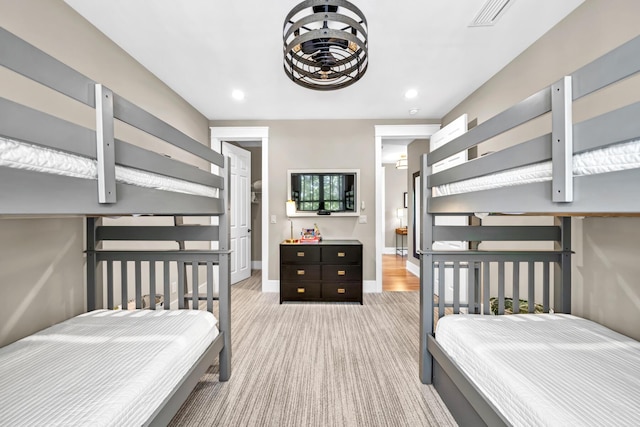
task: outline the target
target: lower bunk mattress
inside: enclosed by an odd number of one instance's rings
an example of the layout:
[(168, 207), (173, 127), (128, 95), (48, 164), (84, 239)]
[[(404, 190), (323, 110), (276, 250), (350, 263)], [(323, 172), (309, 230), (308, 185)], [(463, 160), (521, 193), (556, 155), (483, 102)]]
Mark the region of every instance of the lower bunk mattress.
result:
[(97, 310), (70, 319), (0, 349), (0, 425), (21, 426), (45, 425), (50, 426), (108, 426), (141, 425), (146, 422), (206, 350), (218, 334), (215, 317), (209, 312), (194, 310), (141, 310), (121, 311)]
[(573, 316), (560, 314), (521, 314), (498, 316), (466, 315), (449, 315), (438, 320), (436, 331), (436, 340), (453, 361), (511, 424), (518, 426), (574, 426), (583, 425), (606, 426), (640, 426), (640, 343), (594, 322)]

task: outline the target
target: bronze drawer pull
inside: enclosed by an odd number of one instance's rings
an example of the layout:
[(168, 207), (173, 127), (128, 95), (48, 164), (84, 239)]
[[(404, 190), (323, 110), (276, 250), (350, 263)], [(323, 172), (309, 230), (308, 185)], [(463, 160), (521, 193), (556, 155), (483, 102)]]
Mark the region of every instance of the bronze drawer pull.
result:
[(300, 293), (305, 293), (305, 288), (297, 288), (297, 293), (302, 294)]
[(302, 276), (300, 275), (305, 275), (305, 270), (297, 270), (297, 275)]
[(344, 294), (346, 291), (346, 289), (342, 288), (338, 288), (337, 291), (340, 294)]
[(337, 272), (338, 276), (344, 276), (346, 274), (345, 270), (338, 270)]
[(339, 257), (345, 257), (345, 252), (338, 252), (337, 255)]
[(305, 252), (297, 252), (297, 257), (303, 257), (305, 256)]

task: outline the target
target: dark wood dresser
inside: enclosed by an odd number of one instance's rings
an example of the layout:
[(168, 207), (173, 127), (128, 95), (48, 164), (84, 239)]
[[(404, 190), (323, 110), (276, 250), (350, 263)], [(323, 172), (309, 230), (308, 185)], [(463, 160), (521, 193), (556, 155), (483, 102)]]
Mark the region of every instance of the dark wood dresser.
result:
[(324, 240), (316, 244), (294, 244), (284, 243), (280, 244), (280, 304), (284, 301), (313, 301), (356, 302), (363, 303), (362, 292), (363, 283), (362, 278), (362, 243), (356, 240)]

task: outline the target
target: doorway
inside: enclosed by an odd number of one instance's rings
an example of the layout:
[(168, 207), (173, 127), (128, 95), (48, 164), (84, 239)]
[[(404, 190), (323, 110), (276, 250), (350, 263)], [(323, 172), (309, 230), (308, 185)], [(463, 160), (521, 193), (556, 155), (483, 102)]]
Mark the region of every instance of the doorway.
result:
[[(252, 241), (257, 243), (256, 247), (260, 248), (260, 255), (261, 259), (260, 263), (249, 263), (249, 271), (253, 268), (262, 268), (262, 290), (265, 291), (268, 287), (269, 256), (267, 242), (268, 244), (268, 207), (269, 203), (268, 162), (268, 127), (210, 127), (211, 141), (211, 148), (217, 151), (222, 150), (222, 141), (230, 141), (237, 142), (241, 145), (248, 142), (261, 147), (261, 169), (260, 184), (256, 183), (257, 179), (252, 178), (248, 197), (249, 203), (256, 200), (259, 197), (261, 207), (260, 212), (260, 219), (261, 229), (259, 232), (261, 239), (257, 239), (253, 227), (251, 232), (253, 237)], [(259, 190), (255, 187), (259, 186)]]
[[(375, 126), (375, 144), (376, 188), (380, 197), (376, 197), (376, 292), (383, 292), (383, 257), (385, 253), (385, 235), (387, 219), (385, 204), (386, 198), (393, 195), (384, 194), (385, 182), (385, 171), (382, 160), (382, 149), (383, 141), (391, 142), (401, 140), (427, 139), (441, 128), (439, 124), (429, 125), (381, 125)], [(403, 270), (409, 270), (415, 273), (419, 270), (417, 261), (413, 263), (411, 259), (412, 250), (410, 237), (413, 229), (410, 219), (410, 214), (412, 207), (412, 188), (408, 185), (407, 190), (408, 205), (407, 210), (408, 216), (404, 219), (408, 229), (407, 236), (407, 256), (400, 260), (394, 260), (396, 274), (411, 274)], [(413, 173), (412, 167), (418, 170), (418, 159), (407, 158), (408, 162), (407, 177)], [(398, 197), (403, 203), (404, 195)]]

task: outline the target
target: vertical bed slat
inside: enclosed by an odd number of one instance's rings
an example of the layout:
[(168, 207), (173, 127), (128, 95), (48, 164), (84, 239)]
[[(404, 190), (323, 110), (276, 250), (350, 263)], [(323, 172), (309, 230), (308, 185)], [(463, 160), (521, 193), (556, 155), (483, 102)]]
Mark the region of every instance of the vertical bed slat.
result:
[(513, 300), (513, 314), (518, 314), (520, 311), (519, 295), (520, 279), (520, 273), (519, 269), (520, 263), (518, 262), (513, 262), (513, 288), (512, 292)]
[(460, 262), (456, 261), (453, 266), (453, 273), (454, 277), (453, 284), (453, 310), (455, 314), (459, 314), (460, 310)]
[(474, 264), (472, 261), (468, 261), (467, 267), (468, 279), (468, 314), (476, 314), (476, 304), (475, 287), (475, 283)]
[(528, 290), (528, 313), (535, 313), (534, 307), (535, 293), (535, 262), (531, 261), (528, 264), (528, 284), (527, 282)]
[(149, 308), (155, 311), (156, 307), (156, 282), (155, 261), (150, 260), (148, 264), (149, 268), (149, 295), (150, 301)]
[(445, 315), (445, 298), (446, 294), (445, 285), (445, 264), (443, 260), (438, 263), (438, 290), (439, 288), (438, 295), (438, 317), (440, 318)]
[(141, 267), (141, 261), (137, 260), (134, 264), (135, 268), (135, 309), (142, 309), (142, 290)]
[(114, 308), (114, 294), (113, 285), (114, 287), (113, 278), (113, 261), (109, 260), (107, 263), (107, 308), (111, 310)]
[(170, 261), (164, 261), (163, 264), (164, 269), (163, 273), (164, 287), (164, 308), (169, 311), (170, 307), (171, 296), (170, 289)]
[(179, 309), (185, 309), (185, 280), (186, 266), (184, 261), (180, 261), (176, 264), (178, 265), (178, 305)]
[(483, 308), (483, 314), (488, 315), (490, 314), (490, 263), (486, 261), (482, 263), (483, 265), (483, 296), (482, 298), (484, 307)]
[(207, 309), (209, 312), (213, 312), (213, 264), (210, 260), (206, 263), (207, 285)]
[(505, 263), (506, 262), (502, 261), (498, 263), (498, 315), (504, 315), (505, 303)]
[(199, 288), (198, 265), (199, 265), (198, 261), (193, 261), (191, 265), (192, 265), (192, 309), (199, 310)]
[(549, 310), (549, 306), (550, 284), (549, 276), (550, 274), (550, 266), (549, 262), (543, 262), (543, 312), (548, 314)]
[(120, 261), (121, 269), (121, 306), (123, 310), (128, 310), (128, 282), (127, 265), (127, 261)]

